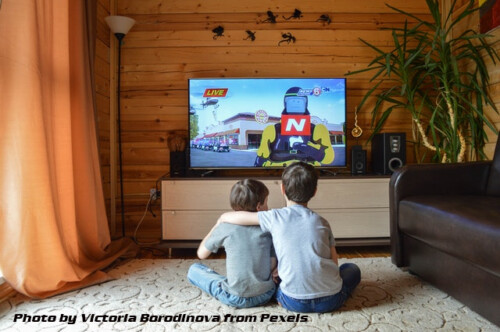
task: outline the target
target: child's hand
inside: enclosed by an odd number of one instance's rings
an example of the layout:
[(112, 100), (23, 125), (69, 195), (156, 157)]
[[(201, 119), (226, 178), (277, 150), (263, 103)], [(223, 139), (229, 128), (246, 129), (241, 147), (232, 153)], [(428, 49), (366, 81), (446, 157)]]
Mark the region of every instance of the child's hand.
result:
[(272, 277), (273, 281), (277, 284), (279, 284), (281, 280), (279, 276), (278, 270), (277, 266), (274, 270), (273, 268), (272, 275)]

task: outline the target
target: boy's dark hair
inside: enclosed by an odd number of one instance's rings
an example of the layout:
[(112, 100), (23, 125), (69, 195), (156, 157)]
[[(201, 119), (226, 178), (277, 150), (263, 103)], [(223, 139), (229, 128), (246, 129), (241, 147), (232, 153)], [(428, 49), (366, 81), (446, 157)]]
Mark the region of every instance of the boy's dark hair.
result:
[(268, 188), (260, 181), (252, 179), (245, 179), (239, 181), (232, 187), (230, 195), (230, 204), (232, 209), (236, 211), (242, 211), (257, 212), (257, 203), (264, 204), (265, 200), (269, 194)]
[(282, 175), (282, 181), (286, 197), (290, 200), (297, 203), (307, 203), (314, 195), (316, 191), (318, 179), (314, 166), (301, 161), (292, 164), (286, 167)]

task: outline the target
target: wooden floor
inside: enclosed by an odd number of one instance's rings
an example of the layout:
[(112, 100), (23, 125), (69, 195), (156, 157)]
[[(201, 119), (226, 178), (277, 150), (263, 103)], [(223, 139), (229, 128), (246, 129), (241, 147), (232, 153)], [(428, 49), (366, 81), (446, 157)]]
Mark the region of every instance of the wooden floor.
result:
[[(137, 258), (160, 259), (166, 259), (170, 258), (175, 259), (196, 259), (196, 248), (172, 248), (172, 250), (148, 247), (141, 247)], [(390, 246), (365, 246), (351, 247), (336, 247), (340, 258), (356, 258), (379, 257), (390, 257)], [(224, 250), (219, 250), (219, 252), (210, 256), (210, 259), (225, 259), (225, 254)]]

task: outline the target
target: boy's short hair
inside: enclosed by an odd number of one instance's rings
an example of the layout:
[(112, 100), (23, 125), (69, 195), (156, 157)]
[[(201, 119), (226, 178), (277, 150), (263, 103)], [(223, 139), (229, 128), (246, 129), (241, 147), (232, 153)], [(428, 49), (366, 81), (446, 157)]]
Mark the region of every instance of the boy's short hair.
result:
[(230, 204), (232, 209), (236, 211), (242, 211), (257, 212), (257, 203), (264, 204), (265, 200), (269, 194), (269, 191), (265, 184), (260, 181), (253, 179), (246, 179), (238, 181), (232, 188), (230, 195)]
[(316, 191), (318, 179), (314, 166), (301, 161), (292, 164), (286, 167), (282, 175), (282, 181), (286, 197), (291, 201), (298, 203), (307, 203), (314, 195)]

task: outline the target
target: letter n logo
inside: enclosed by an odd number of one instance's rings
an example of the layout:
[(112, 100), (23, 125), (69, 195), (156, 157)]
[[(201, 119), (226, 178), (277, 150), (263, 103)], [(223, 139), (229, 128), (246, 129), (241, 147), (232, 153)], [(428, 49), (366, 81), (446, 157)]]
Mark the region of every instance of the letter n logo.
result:
[(288, 136), (311, 135), (310, 128), (311, 130), (310, 121), (310, 115), (282, 115), (281, 120), (281, 135)]

